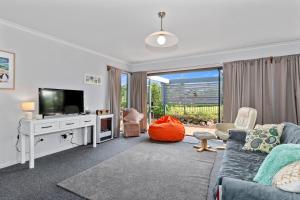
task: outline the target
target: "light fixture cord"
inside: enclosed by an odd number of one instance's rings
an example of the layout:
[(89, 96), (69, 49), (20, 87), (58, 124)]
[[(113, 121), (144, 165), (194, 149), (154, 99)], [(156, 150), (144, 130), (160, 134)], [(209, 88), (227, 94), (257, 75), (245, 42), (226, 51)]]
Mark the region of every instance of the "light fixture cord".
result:
[(164, 17), (160, 16), (161, 20), (161, 27), (160, 31), (163, 31), (163, 18)]

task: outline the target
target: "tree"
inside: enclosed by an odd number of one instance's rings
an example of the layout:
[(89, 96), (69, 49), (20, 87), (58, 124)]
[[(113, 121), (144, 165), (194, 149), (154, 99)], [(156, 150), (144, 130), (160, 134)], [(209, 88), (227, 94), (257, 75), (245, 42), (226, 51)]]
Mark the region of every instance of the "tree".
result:
[(151, 94), (152, 106), (152, 110), (155, 116), (159, 116), (159, 117), (164, 115), (164, 111), (162, 101), (162, 89), (160, 84), (156, 82), (152, 83), (151, 84)]
[(122, 85), (121, 88), (121, 108), (127, 108), (127, 85)]

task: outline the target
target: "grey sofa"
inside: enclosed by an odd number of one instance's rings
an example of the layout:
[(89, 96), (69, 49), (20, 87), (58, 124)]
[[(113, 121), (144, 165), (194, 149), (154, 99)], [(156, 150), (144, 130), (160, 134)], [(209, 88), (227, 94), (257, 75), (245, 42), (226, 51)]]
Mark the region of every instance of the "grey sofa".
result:
[[(253, 180), (260, 166), (267, 154), (264, 153), (245, 151), (241, 149), (245, 143), (246, 133), (241, 131), (231, 131), (229, 139), (227, 143), (227, 149), (225, 150), (221, 166), (214, 185), (211, 199), (216, 199), (217, 192), (220, 184), (222, 188), (222, 200), (286, 200), (300, 200), (300, 194), (286, 192), (270, 186), (266, 186), (253, 182)], [(290, 123), (285, 123), (285, 127), (281, 139), (281, 143), (291, 143), (300, 144), (300, 126)]]

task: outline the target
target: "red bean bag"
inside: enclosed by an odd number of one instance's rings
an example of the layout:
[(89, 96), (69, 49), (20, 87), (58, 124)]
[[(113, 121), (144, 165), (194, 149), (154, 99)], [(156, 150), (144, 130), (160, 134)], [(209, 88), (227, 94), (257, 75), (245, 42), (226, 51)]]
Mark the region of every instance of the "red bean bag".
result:
[(173, 142), (182, 141), (184, 137), (185, 133), (185, 129), (182, 123), (177, 119), (170, 116), (164, 116), (157, 120), (151, 125), (150, 126), (148, 131), (149, 135), (152, 140), (161, 141)]

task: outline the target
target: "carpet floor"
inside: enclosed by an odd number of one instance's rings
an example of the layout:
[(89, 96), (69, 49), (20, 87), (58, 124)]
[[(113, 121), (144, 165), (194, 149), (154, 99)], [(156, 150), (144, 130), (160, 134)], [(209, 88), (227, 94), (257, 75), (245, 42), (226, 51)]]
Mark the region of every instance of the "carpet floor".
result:
[[(113, 157), (143, 142), (148, 140), (148, 136), (145, 134), (140, 137), (134, 138), (120, 138), (98, 145), (96, 149), (89, 146), (81, 146), (44, 157), (36, 159), (35, 163), (36, 165), (35, 169), (28, 169), (28, 162), (24, 165), (18, 164), (10, 167), (4, 168), (0, 170), (0, 199), (3, 200), (77, 200), (85, 199), (75, 194), (57, 186), (58, 183), (81, 172), (97, 165), (104, 161)], [(197, 141), (192, 139), (191, 143), (197, 143)]]
[(0, 199), (3, 200), (82, 200), (82, 198), (57, 186), (58, 183), (64, 180), (96, 165), (144, 141), (148, 139), (147, 135), (143, 134), (141, 137), (127, 138), (119, 138), (97, 145), (97, 148), (92, 148), (92, 145), (85, 146), (81, 146), (40, 158), (35, 160), (35, 169), (28, 169), (28, 161), (25, 165), (19, 164), (6, 168), (0, 169)]
[(179, 143), (158, 143), (146, 141), (138, 145), (91, 168), (61, 182), (58, 185), (78, 195), (91, 200), (139, 200), (143, 199), (148, 200), (197, 200), (206, 199), (208, 188), (210, 175), (216, 155), (216, 153), (206, 152), (198, 153), (191, 148), (191, 145), (183, 142)]

